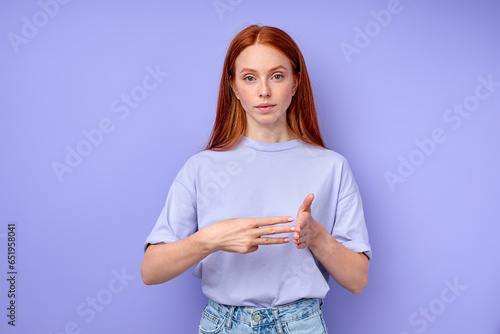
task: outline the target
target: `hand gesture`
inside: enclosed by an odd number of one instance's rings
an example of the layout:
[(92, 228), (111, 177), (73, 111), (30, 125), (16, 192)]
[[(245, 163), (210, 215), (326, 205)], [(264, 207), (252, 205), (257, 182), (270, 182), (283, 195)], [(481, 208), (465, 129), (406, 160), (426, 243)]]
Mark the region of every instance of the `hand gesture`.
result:
[(212, 252), (222, 250), (227, 252), (248, 253), (256, 251), (260, 245), (284, 244), (290, 241), (290, 237), (269, 237), (276, 234), (295, 232), (295, 226), (280, 226), (280, 224), (292, 222), (294, 218), (287, 216), (282, 217), (248, 218), (235, 218), (223, 220), (217, 222), (200, 230), (203, 234), (203, 238), (208, 245)]
[(311, 214), (311, 205), (314, 199), (314, 194), (308, 194), (301, 205), (298, 210), (297, 219), (295, 227), (295, 232), (293, 235), (294, 242), (297, 246), (298, 249), (303, 249), (311, 245), (316, 239), (322, 228), (325, 229), (321, 224), (314, 220)]

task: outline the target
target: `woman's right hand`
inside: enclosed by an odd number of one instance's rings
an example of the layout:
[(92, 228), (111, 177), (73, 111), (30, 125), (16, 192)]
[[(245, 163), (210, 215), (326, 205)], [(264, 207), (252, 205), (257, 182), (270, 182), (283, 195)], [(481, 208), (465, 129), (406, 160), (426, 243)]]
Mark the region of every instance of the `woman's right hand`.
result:
[(291, 233), (295, 231), (295, 226), (281, 226), (278, 224), (291, 223), (294, 219), (289, 216), (283, 216), (281, 217), (249, 218), (235, 218), (222, 220), (215, 223), (200, 230), (198, 235), (203, 243), (207, 246), (210, 253), (221, 250), (227, 252), (248, 253), (256, 251), (260, 245), (284, 244), (290, 241), (290, 237), (270, 237), (274, 235), (284, 233)]
[(201, 229), (189, 237), (170, 243), (150, 245), (147, 249), (141, 267), (141, 274), (145, 284), (159, 284), (175, 278), (212, 253), (220, 250), (228, 252), (247, 253), (256, 251), (260, 245), (284, 244), (290, 241), (291, 237), (272, 237), (281, 233), (291, 233), (295, 231), (295, 226), (284, 226), (279, 224), (289, 223), (293, 221), (293, 217), (285, 216), (283, 217), (249, 218), (236, 218), (223, 220)]

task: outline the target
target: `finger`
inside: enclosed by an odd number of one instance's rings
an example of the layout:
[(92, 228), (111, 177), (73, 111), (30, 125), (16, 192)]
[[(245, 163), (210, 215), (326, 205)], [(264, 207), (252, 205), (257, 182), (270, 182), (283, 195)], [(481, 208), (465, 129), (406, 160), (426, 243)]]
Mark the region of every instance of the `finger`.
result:
[(290, 216), (277, 216), (273, 217), (269, 217), (259, 218), (254, 219), (255, 225), (256, 227), (267, 226), (271, 225), (287, 223), (291, 222), (295, 219), (294, 218)]
[(298, 244), (306, 243), (307, 241), (307, 233), (299, 233), (295, 232), (293, 236), (294, 240), (296, 240)]
[(314, 199), (314, 194), (312, 193), (306, 196), (303, 202), (299, 208), (299, 211), (306, 211), (310, 212), (311, 210), (311, 205)]
[(274, 226), (272, 227), (262, 227), (258, 229), (258, 236), (261, 237), (267, 235), (271, 235), (285, 233), (290, 233), (295, 232), (295, 226)]
[(296, 243), (296, 247), (299, 249), (303, 249), (307, 247), (307, 242), (303, 240), (301, 240)]
[(258, 245), (265, 245), (282, 244), (287, 243), (290, 241), (290, 237), (278, 238), (264, 237), (266, 238), (258, 238), (255, 243)]
[(308, 219), (303, 217), (305, 215), (300, 215), (300, 209), (299, 212), (295, 227), (297, 232), (301, 232), (303, 230), (307, 227)]
[(295, 228), (297, 232), (301, 232), (307, 222), (307, 220), (306, 219), (302, 219), (302, 217), (298, 217), (297, 222), (296, 220)]

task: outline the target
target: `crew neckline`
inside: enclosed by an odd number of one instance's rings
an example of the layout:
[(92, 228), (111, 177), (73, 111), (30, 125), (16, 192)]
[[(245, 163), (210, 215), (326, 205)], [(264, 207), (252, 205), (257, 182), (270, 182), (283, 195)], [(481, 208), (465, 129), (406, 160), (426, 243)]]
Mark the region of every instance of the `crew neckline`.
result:
[(256, 150), (270, 152), (282, 151), (286, 150), (291, 149), (300, 145), (300, 139), (293, 139), (288, 141), (282, 142), (270, 143), (257, 141), (249, 138), (245, 136), (242, 136), (240, 143), (245, 146)]

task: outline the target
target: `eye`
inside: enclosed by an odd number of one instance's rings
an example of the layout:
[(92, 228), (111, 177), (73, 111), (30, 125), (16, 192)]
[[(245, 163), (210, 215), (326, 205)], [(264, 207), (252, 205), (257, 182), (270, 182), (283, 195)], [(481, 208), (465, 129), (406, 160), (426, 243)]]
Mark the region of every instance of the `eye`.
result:
[(283, 78), (283, 75), (281, 74), (277, 74), (272, 77), (276, 80), (279, 80)]
[(242, 79), (249, 82), (251, 82), (255, 80), (255, 78), (251, 76), (247, 76)]

